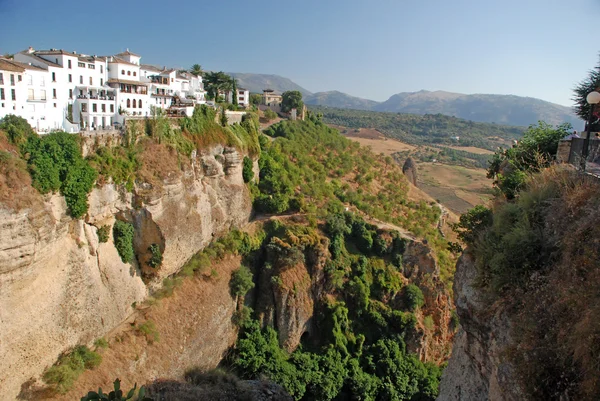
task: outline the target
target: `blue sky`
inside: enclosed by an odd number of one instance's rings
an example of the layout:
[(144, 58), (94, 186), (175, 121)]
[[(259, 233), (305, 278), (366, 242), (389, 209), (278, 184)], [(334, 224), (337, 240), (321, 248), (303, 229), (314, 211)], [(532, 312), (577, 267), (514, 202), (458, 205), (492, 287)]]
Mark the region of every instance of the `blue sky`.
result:
[(536, 97), (570, 107), (573, 86), (598, 62), (599, 36), (593, 32), (600, 16), (600, 0), (361, 0), (249, 1), (215, 0), (144, 1), (0, 0), (0, 53), (15, 52), (31, 46), (37, 49), (57, 48), (89, 54), (106, 55), (129, 49), (143, 56), (142, 62), (186, 68), (197, 62), (207, 69), (228, 71), (278, 74), (289, 78), (310, 91), (336, 90), (375, 100), (385, 100), (394, 93), (424, 89), (471, 93), (497, 93)]

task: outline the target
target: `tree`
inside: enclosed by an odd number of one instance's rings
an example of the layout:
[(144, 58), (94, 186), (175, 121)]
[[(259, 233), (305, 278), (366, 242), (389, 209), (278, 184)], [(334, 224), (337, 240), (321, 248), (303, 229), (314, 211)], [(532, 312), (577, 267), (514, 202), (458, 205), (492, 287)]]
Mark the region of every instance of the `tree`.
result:
[(237, 86), (237, 81), (236, 79), (232, 77), (232, 83), (231, 81), (232, 89), (231, 87), (232, 95), (232, 99), (231, 103), (235, 106), (238, 106)]
[(277, 115), (274, 111), (270, 109), (266, 109), (263, 114), (265, 119), (268, 121), (271, 121), (277, 118)]
[[(578, 116), (585, 121), (588, 121), (589, 115), (590, 117), (591, 106), (587, 103), (586, 98), (589, 93), (600, 89), (600, 63), (588, 72), (588, 76), (577, 85), (574, 90), (574, 95), (572, 99), (575, 103), (575, 111)], [(600, 130), (600, 107), (596, 106), (592, 119), (592, 123), (590, 129), (592, 131), (596, 131)]]
[(250, 97), (250, 103), (253, 105), (259, 105), (262, 101), (262, 95), (258, 94), (251, 94)]
[(192, 74), (196, 76), (201, 76), (203, 75), (203, 71), (201, 65), (199, 64), (196, 64), (192, 65), (189, 71)]
[(226, 113), (225, 107), (222, 107), (220, 119), (220, 122), (221, 126), (226, 127), (228, 124), (228, 119)]
[(209, 72), (205, 73), (204, 78), (205, 87), (209, 99), (214, 99), (217, 103), (220, 92), (221, 93), (231, 89), (232, 82), (232, 78), (228, 75), (221, 71), (217, 72)]
[(512, 199), (523, 186), (528, 173), (535, 172), (550, 165), (557, 151), (560, 139), (568, 135), (572, 127), (567, 123), (555, 127), (540, 120), (537, 125), (531, 125), (525, 132), (522, 140), (516, 145), (506, 150), (500, 149), (495, 153), (490, 161), (487, 177), (494, 179), (494, 184), (508, 199)]
[(290, 112), (293, 108), (297, 109), (299, 113), (301, 113), (304, 105), (301, 92), (297, 91), (287, 91), (282, 94), (282, 103), (281, 107), (283, 112)]

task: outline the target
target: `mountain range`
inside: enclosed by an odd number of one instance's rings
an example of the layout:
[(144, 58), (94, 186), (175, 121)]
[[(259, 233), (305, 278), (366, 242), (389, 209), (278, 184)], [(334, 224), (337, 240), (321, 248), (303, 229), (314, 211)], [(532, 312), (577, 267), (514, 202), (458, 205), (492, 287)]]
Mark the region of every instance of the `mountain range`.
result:
[(571, 108), (535, 98), (510, 95), (484, 94), (464, 94), (441, 91), (432, 91), (404, 92), (393, 95), (386, 101), (380, 102), (356, 97), (337, 91), (332, 91), (312, 93), (287, 78), (276, 75), (231, 73), (238, 81), (240, 86), (245, 88), (254, 93), (261, 93), (263, 89), (269, 88), (281, 92), (292, 90), (297, 90), (302, 93), (306, 104), (348, 109), (416, 114), (442, 114), (479, 122), (493, 123), (517, 126), (527, 126), (541, 120), (545, 121), (551, 124), (571, 123), (575, 129), (582, 129), (583, 121), (576, 116)]

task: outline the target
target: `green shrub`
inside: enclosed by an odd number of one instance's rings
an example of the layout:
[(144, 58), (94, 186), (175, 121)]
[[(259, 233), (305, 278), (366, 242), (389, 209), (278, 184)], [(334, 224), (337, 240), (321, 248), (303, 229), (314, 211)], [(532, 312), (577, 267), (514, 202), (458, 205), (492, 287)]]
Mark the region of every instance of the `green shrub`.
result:
[(414, 311), (419, 308), (423, 306), (425, 301), (424, 296), (420, 288), (414, 284), (410, 284), (404, 287), (404, 292), (403, 296), (405, 304), (409, 310)]
[(10, 142), (16, 146), (20, 146), (26, 143), (29, 138), (38, 136), (33, 130), (31, 126), (25, 118), (10, 114), (9, 114), (0, 120), (0, 129), (6, 133)]
[(113, 384), (114, 390), (107, 394), (103, 393), (101, 388), (99, 388), (98, 392), (91, 391), (87, 393), (87, 395), (81, 398), (81, 401), (125, 401), (129, 400), (136, 401), (152, 401), (152, 399), (145, 397), (145, 388), (146, 387), (142, 386), (139, 391), (137, 397), (135, 397), (135, 393), (137, 388), (137, 384), (125, 394), (120, 387), (120, 381), (117, 377)]
[(113, 227), (113, 237), (115, 246), (119, 255), (121, 259), (124, 263), (131, 263), (134, 259), (135, 254), (133, 245), (134, 229), (133, 224), (119, 220), (117, 220)]
[(251, 159), (246, 156), (245, 156), (243, 160), (242, 176), (245, 183), (251, 182), (254, 177), (253, 164), (252, 159)]
[(155, 324), (152, 320), (148, 320), (140, 325), (136, 327), (137, 331), (145, 336), (147, 341), (151, 344), (160, 340), (160, 334), (157, 329)]
[(271, 121), (277, 118), (277, 114), (272, 110), (270, 109), (266, 109), (263, 113), (264, 117), (267, 121)]
[(151, 253), (151, 257), (148, 262), (148, 265), (153, 268), (157, 268), (161, 266), (162, 265), (163, 257), (158, 244), (151, 244), (149, 248), (148, 249)]
[(49, 368), (43, 375), (43, 380), (48, 384), (52, 385), (57, 392), (64, 393), (68, 392), (72, 387), (76, 379), (87, 369), (92, 369), (98, 366), (102, 362), (102, 357), (98, 354), (90, 350), (85, 346), (77, 346), (73, 351), (60, 357), (56, 365)]
[(236, 297), (240, 296), (244, 296), (247, 292), (255, 286), (252, 273), (248, 267), (243, 264), (240, 268), (233, 272), (231, 278), (230, 285), (230, 289), (232, 296)]
[(23, 153), (28, 155), (28, 164), (34, 187), (42, 193), (46, 193), (60, 190), (66, 201), (71, 216), (77, 218), (82, 217), (88, 210), (87, 196), (92, 188), (97, 176), (96, 170), (91, 167), (87, 161), (82, 158), (78, 137), (64, 132), (55, 132), (42, 137), (34, 136), (27, 137), (27, 141), (23, 146)]
[(104, 243), (108, 242), (109, 237), (111, 228), (110, 225), (104, 225), (99, 228), (98, 229), (97, 233), (98, 237), (100, 243)]
[(94, 341), (94, 347), (95, 345), (96, 349), (101, 348), (108, 348), (109, 345), (107, 340), (102, 337), (100, 337)]

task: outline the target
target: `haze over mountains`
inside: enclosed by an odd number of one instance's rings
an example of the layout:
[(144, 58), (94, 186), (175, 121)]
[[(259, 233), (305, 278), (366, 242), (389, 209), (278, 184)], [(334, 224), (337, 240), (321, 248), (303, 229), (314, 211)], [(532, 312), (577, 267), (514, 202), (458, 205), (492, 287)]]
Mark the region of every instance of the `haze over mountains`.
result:
[(312, 93), (298, 85), (289, 79), (276, 75), (232, 73), (234, 77), (238, 79), (239, 85), (255, 93), (261, 93), (263, 89), (268, 88), (281, 92), (289, 90), (298, 90), (303, 94), (305, 103), (309, 105), (318, 105), (338, 108), (413, 114), (444, 114), (474, 121), (520, 126), (527, 126), (541, 120), (554, 124), (566, 122), (571, 123), (576, 130), (583, 129), (583, 121), (576, 117), (570, 108), (535, 98), (510, 95), (480, 94), (464, 94), (441, 91), (432, 91), (406, 92), (395, 94), (385, 101), (381, 102), (356, 97), (337, 91), (332, 91)]

